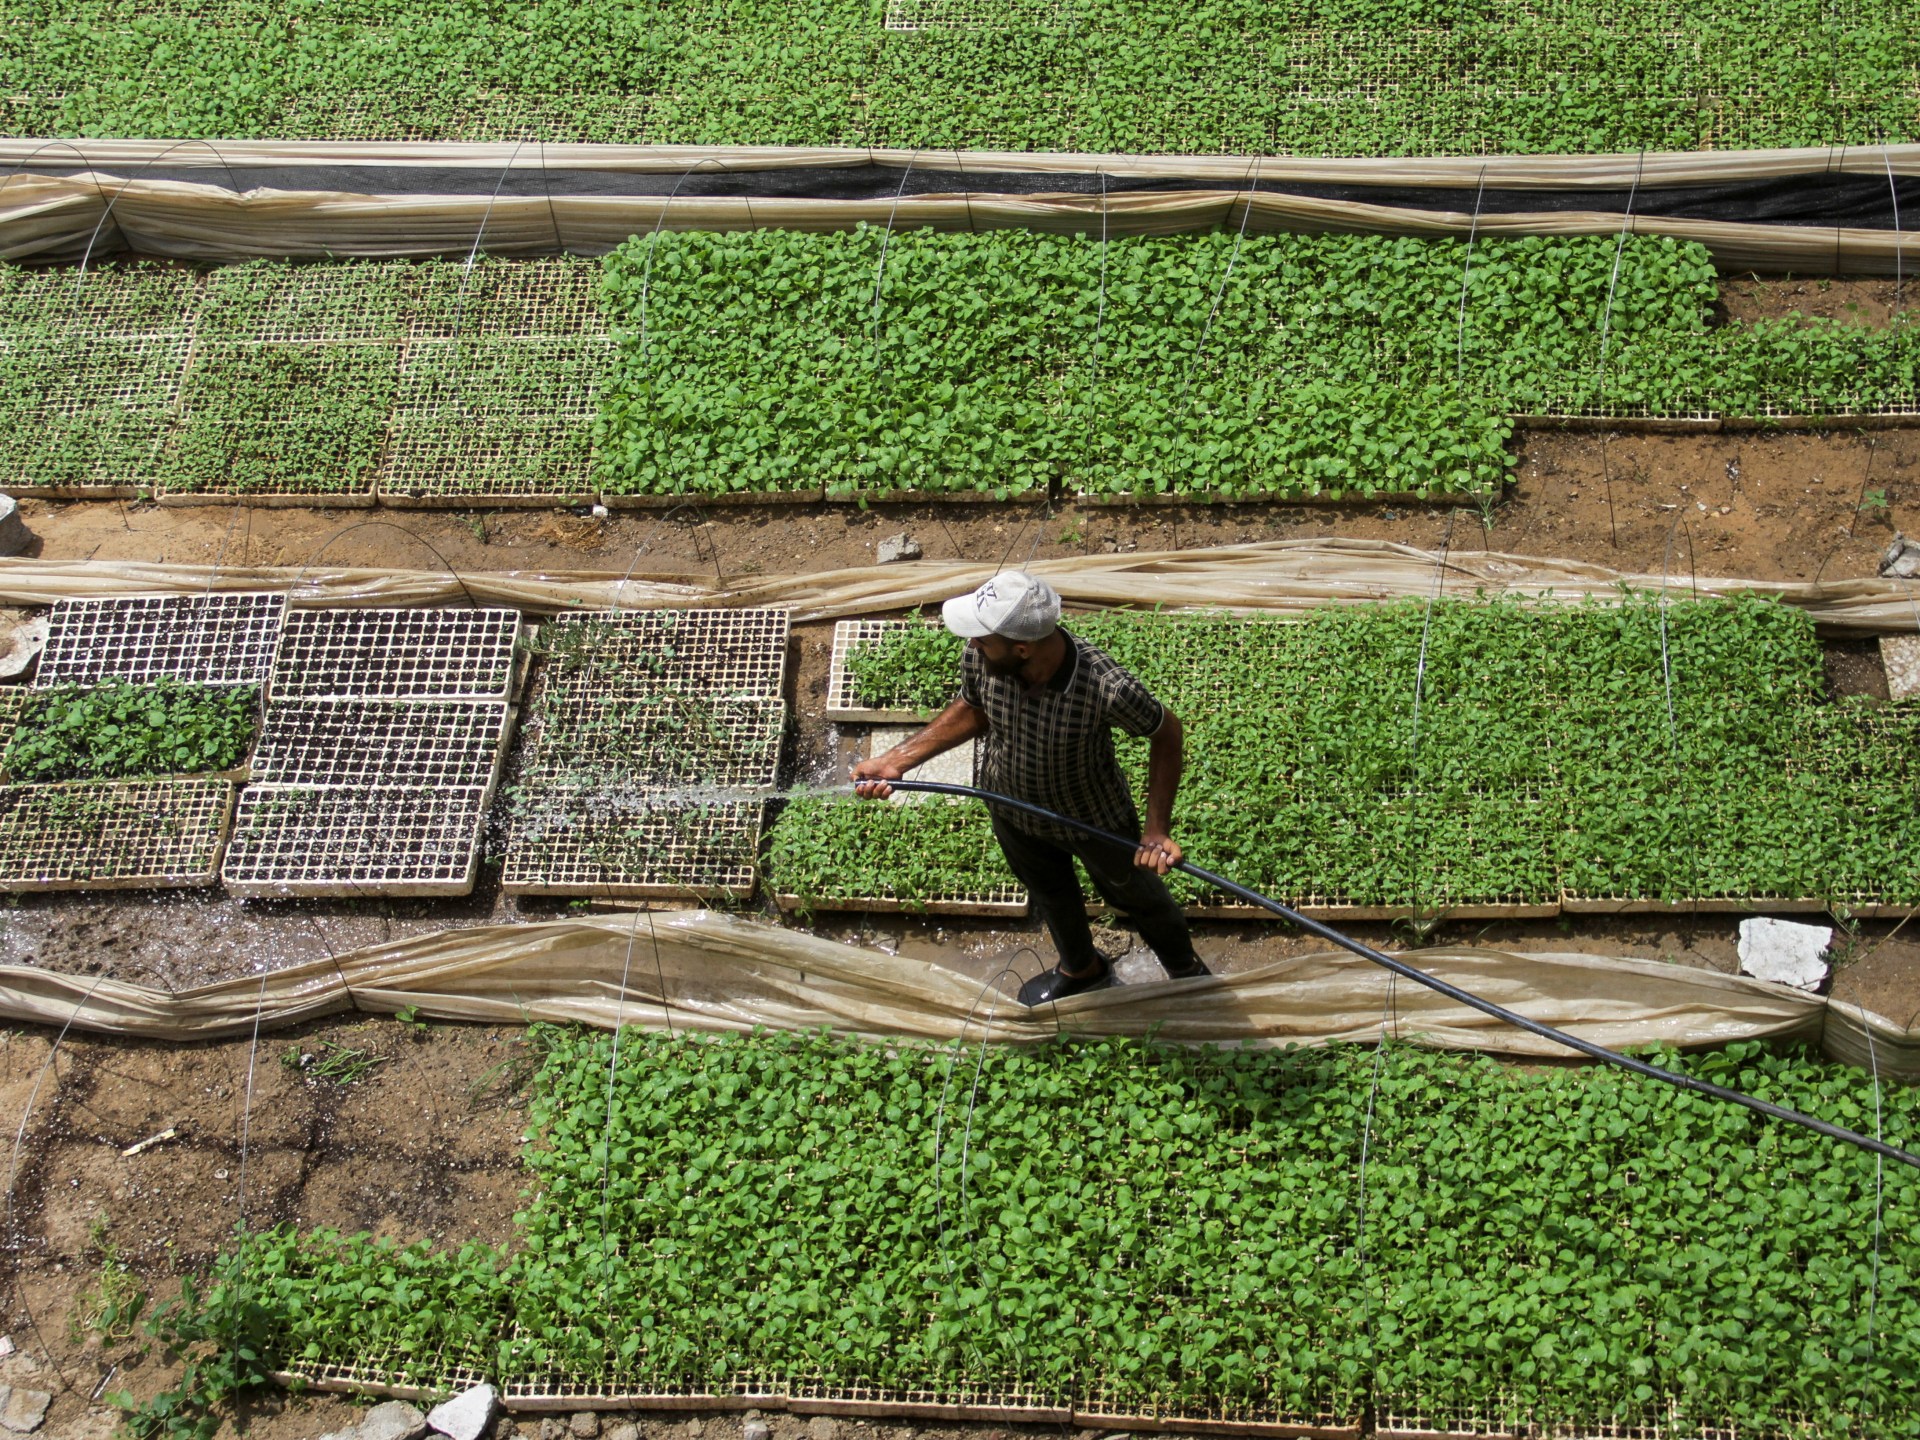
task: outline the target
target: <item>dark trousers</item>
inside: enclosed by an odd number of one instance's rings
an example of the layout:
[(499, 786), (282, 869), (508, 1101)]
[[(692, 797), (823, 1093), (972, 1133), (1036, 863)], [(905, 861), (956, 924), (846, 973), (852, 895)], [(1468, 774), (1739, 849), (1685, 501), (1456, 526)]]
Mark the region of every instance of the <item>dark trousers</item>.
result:
[(1133, 863), (1134, 850), (1087, 837), (1061, 842), (1035, 837), (996, 815), (993, 820), (994, 832), (1012, 871), (1027, 889), (1056, 946), (1064, 970), (1080, 975), (1105, 963), (1093, 944), (1083, 896), (1072, 861), (1078, 857), (1102, 897), (1130, 920), (1169, 971), (1191, 968), (1196, 959), (1185, 917), (1159, 874)]

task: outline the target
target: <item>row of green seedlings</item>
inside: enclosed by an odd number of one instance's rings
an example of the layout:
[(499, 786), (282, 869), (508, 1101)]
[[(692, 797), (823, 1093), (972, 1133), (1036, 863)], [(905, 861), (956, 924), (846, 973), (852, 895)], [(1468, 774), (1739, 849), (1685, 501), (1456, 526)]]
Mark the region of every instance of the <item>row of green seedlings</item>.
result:
[(597, 303), (580, 266), (451, 265), (243, 266), (194, 277), (150, 266), (87, 279), (0, 269), (0, 439), (22, 481), (57, 488), (143, 483), (178, 493), (445, 493), (781, 496), (864, 500), (919, 494), (1006, 498), (1060, 489), (1093, 497), (1226, 499), (1459, 495), (1490, 501), (1504, 482), (1515, 415), (1839, 415), (1920, 410), (1920, 326), (1901, 314), (1883, 328), (1804, 318), (1710, 326), (1717, 285), (1705, 249), (1659, 237), (1454, 241), (1226, 234), (1101, 240), (1007, 232), (962, 234), (653, 233), (607, 258)]
[(1565, 154), (1874, 144), (1916, 132), (1911, 81), (1920, 50), (1901, 0), (1867, 0), (1841, 7), (1804, 0), (1766, 7), (1739, 0), (1684, 7), (1663, 0), (1560, 0), (1539, 6), (1514, 0), (1328, 0), (1305, 8), (1163, 0), (974, 0), (821, 0), (802, 15), (699, 0), (567, 16), (397, 1), (343, 13), (318, 0), (208, 17), (120, 0), (92, 0), (48, 15), (28, 0), (8, 0), (6, 29), (36, 39), (0, 52), (12, 133), (30, 135), (288, 139), (570, 141), (696, 145), (833, 145), (1255, 155)]
[[(1920, 1179), (1799, 1128), (1608, 1069), (1525, 1070), (1412, 1048), (1182, 1048), (1120, 1038), (984, 1051), (761, 1032), (720, 1037), (586, 1034), (544, 1028), (526, 1158), (532, 1183), (511, 1249), (283, 1228), (242, 1238), (180, 1310), (220, 1398), (275, 1371), (351, 1367), (365, 1379), (436, 1387), (463, 1368), (485, 1372), (512, 1395), (720, 1396), (848, 1391), (1142, 1414), (1352, 1425), (1363, 1409), (1562, 1434), (1645, 1427), (1667, 1436), (1920, 1437)], [(1889, 1140), (1914, 1132), (1920, 1090), (1879, 1090), (1860, 1072), (1750, 1043), (1707, 1055), (1655, 1054), (1659, 1063), (1853, 1127), (1878, 1119)], [(194, 1396), (173, 1393), (161, 1405), (191, 1414)]]
[(398, 498), (417, 493), (588, 494), (593, 397), (608, 359), (587, 262), (487, 262), (472, 269), (443, 262), (304, 265), (262, 261), (207, 271), (139, 264), (80, 271), (0, 267), (0, 439), (14, 483), (64, 489), (136, 489), (170, 493), (365, 495), (379, 482)]
[(863, 228), (838, 232), (662, 232), (634, 238), (608, 257), (603, 294), (620, 353), (602, 392), (594, 448), (603, 493), (775, 493), (843, 499), (954, 495), (1001, 499), (1060, 491), (1097, 498), (1493, 497), (1505, 481), (1514, 416), (1742, 416), (1920, 412), (1920, 323), (1903, 314), (1881, 328), (1805, 317), (1711, 325), (1718, 283), (1706, 248), (1666, 237), (1443, 240), (1226, 233), (1112, 239), (1005, 231), (955, 234)]
[[(1173, 829), (1196, 863), (1292, 904), (1382, 907), (1429, 918), (1460, 907), (1795, 901), (1838, 908), (1920, 905), (1920, 861), (1907, 837), (1920, 779), (1920, 706), (1826, 699), (1819, 643), (1805, 614), (1767, 599), (1689, 600), (1625, 591), (1609, 604), (1449, 600), (1316, 610), (1296, 622), (1118, 612), (1075, 619), (1069, 628), (1130, 666), (1186, 723), (1187, 766)], [(838, 797), (798, 797), (771, 828), (766, 865), (773, 888), (831, 907), (875, 894), (914, 904), (1011, 883), (982, 807), (938, 802), (881, 807)], [(860, 703), (879, 709), (936, 710), (955, 694), (960, 642), (936, 625), (906, 625), (849, 653)], [(1143, 797), (1146, 747), (1122, 739), (1122, 764)], [(1190, 876), (1170, 879), (1187, 904), (1220, 903)]]

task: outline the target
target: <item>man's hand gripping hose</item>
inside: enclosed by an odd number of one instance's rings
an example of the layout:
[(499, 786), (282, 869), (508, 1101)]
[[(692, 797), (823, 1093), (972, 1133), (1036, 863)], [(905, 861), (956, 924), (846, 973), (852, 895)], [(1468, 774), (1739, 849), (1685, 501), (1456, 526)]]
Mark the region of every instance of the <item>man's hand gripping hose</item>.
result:
[[(1741, 1106), (1761, 1114), (1806, 1128), (1920, 1169), (1920, 1156), (1882, 1141), (1710, 1082), (1680, 1074), (1594, 1044), (1495, 1004), (1351, 938), (1260, 893), (1182, 859), (1172, 866), (1219, 890), (1256, 905), (1399, 976), (1530, 1033), (1546, 1038), (1588, 1057), (1655, 1080)], [(1008, 796), (964, 785), (892, 778), (887, 788), (973, 798), (994, 806), (1048, 820), (1100, 839), (1130, 847), (1136, 843), (1099, 828)]]

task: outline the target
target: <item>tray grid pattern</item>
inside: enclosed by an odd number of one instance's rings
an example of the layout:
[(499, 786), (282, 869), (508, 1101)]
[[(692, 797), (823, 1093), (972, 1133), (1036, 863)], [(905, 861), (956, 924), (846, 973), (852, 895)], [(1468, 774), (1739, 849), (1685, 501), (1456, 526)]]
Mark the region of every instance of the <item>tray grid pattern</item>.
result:
[(145, 683), (164, 677), (210, 685), (258, 684), (268, 675), (287, 607), (284, 595), (258, 593), (210, 593), (206, 595), (58, 600), (50, 610), (48, 634), (34, 683), (38, 689), (59, 685), (90, 685), (109, 680)]
[(262, 897), (375, 894), (455, 895), (471, 890), (488, 794), (486, 787), (344, 786), (252, 785), (243, 794), (221, 878), (231, 894)]
[(850, 655), (857, 646), (872, 644), (916, 621), (859, 619), (836, 622), (831, 646), (826, 715), (831, 720), (881, 722), (909, 722), (926, 719), (930, 711), (871, 705), (861, 696), (848, 662)]
[(521, 784), (544, 800), (587, 793), (649, 795), (664, 791), (765, 789), (773, 786), (787, 717), (784, 700), (731, 697), (711, 700), (668, 693), (634, 700), (605, 696), (569, 697), (541, 705), (537, 732), (527, 747)]
[(790, 626), (790, 612), (776, 608), (616, 611), (571, 614), (542, 627), (536, 651), (546, 656), (546, 686), (553, 699), (592, 694), (632, 698), (673, 690), (710, 696), (777, 697), (782, 688)]
[(425, 785), (461, 788), (491, 787), (506, 733), (507, 707), (503, 700), (312, 699), (275, 702), (269, 706), (251, 767), (255, 783), (322, 786)]
[(14, 892), (106, 888), (189, 888), (214, 884), (233, 802), (234, 785), (222, 779), (0, 786), (0, 891)]
[(561, 815), (545, 816), (537, 813), (515, 822), (506, 857), (502, 886), (510, 894), (629, 898), (731, 897), (750, 896), (756, 880), (755, 862), (764, 807), (760, 800), (691, 804), (672, 801), (584, 795)]
[(296, 698), (503, 699), (510, 693), (520, 615), (509, 609), (412, 609), (306, 609), (289, 614), (272, 670), (269, 692), (276, 703)]

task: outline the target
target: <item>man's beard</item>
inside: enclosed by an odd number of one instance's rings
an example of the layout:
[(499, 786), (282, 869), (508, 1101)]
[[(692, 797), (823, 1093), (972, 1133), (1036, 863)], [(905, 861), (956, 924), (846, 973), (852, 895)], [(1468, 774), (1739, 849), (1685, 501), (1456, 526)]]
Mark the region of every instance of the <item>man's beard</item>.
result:
[(1003, 677), (1011, 678), (1020, 676), (1026, 662), (1023, 658), (1016, 657), (997, 662), (983, 654), (980, 659), (984, 667), (992, 674)]

